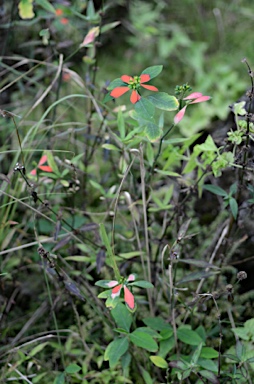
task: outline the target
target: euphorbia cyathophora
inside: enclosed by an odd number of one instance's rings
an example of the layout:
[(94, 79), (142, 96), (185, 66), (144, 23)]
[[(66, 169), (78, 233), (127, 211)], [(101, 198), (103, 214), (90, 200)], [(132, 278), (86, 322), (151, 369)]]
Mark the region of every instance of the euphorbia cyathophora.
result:
[(135, 274), (130, 274), (127, 278), (121, 277), (117, 280), (101, 280), (96, 282), (95, 285), (99, 286), (103, 288), (107, 288), (108, 289), (97, 296), (101, 298), (106, 298), (106, 306), (111, 309), (116, 307), (121, 300), (121, 295), (123, 289), (123, 295), (124, 301), (128, 309), (133, 313), (136, 309), (136, 305), (134, 296), (128, 287), (133, 286), (145, 288), (153, 288), (153, 285), (149, 282), (142, 280), (136, 281), (136, 277)]
[(147, 84), (143, 84), (148, 82), (151, 78), (149, 74), (142, 74), (139, 76), (135, 76), (133, 77), (126, 75), (121, 76), (121, 79), (126, 85), (116, 87), (110, 92), (110, 96), (114, 97), (112, 98), (117, 98), (121, 96), (130, 90), (132, 91), (131, 94), (130, 101), (134, 104), (139, 101), (141, 97), (139, 93), (140, 86), (141, 87), (153, 91), (158, 91), (158, 89), (154, 86)]
[(130, 276), (121, 283), (119, 285), (119, 282), (115, 280), (113, 280), (108, 283), (108, 287), (111, 288), (112, 286), (111, 298), (114, 299), (119, 296), (120, 296), (122, 288), (124, 288), (124, 300), (127, 306), (131, 311), (135, 310), (135, 303), (134, 296), (131, 292), (127, 287), (128, 283), (133, 281), (135, 280), (135, 276), (136, 275), (132, 274)]

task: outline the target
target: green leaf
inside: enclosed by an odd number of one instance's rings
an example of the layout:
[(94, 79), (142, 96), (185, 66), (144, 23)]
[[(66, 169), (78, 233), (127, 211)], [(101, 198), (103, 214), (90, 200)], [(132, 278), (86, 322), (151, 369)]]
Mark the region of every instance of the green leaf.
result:
[(44, 152), (47, 157), (47, 162), (48, 164), (52, 169), (54, 173), (59, 174), (59, 170), (57, 165), (55, 161), (51, 151), (46, 151)]
[(242, 343), (238, 340), (236, 343), (236, 355), (238, 358), (240, 362), (242, 359), (244, 348)]
[(95, 285), (103, 288), (107, 288), (109, 289), (111, 288), (107, 285), (113, 280), (100, 280), (96, 282), (95, 281)]
[(23, 19), (32, 19), (35, 15), (33, 11), (33, 0), (21, 0), (19, 3), (18, 7), (19, 11), (19, 16)]
[(119, 303), (115, 308), (111, 310), (111, 314), (113, 317), (116, 323), (119, 328), (122, 328), (129, 333), (132, 322), (132, 316), (130, 312), (123, 303)]
[(109, 101), (115, 100), (114, 99), (110, 94), (110, 92), (108, 92), (104, 97), (102, 101), (102, 103), (107, 103)]
[(147, 98), (156, 108), (168, 111), (172, 111), (178, 109), (179, 105), (179, 103), (175, 96), (172, 96), (164, 92), (159, 92), (148, 96)]
[(116, 264), (115, 257), (115, 256), (111, 247), (109, 239), (106, 232), (105, 227), (103, 223), (101, 223), (99, 224), (100, 228), (100, 235), (103, 242), (107, 250), (110, 261), (110, 264), (114, 271), (117, 282), (118, 281), (120, 280), (120, 273)]
[(122, 111), (123, 110), (119, 109), (117, 118), (117, 122), (120, 135), (121, 139), (124, 139), (125, 137), (125, 123)]
[[(120, 302), (120, 296), (118, 296), (114, 298), (111, 297), (111, 294), (107, 299), (105, 304), (107, 308), (111, 309), (111, 310), (117, 307), (117, 306)], [(100, 295), (100, 297), (98, 296), (100, 299), (101, 297)]]
[[(131, 354), (128, 352), (127, 352), (122, 356), (121, 361), (121, 366), (123, 370), (123, 371), (127, 369), (130, 365), (132, 358)], [(124, 376), (126, 376), (125, 373)]]
[(246, 103), (246, 101), (243, 101), (236, 103), (233, 105), (233, 109), (235, 114), (238, 115), (244, 116), (246, 113), (246, 109), (244, 108)]
[(160, 138), (162, 131), (159, 126), (153, 123), (149, 123), (146, 125), (145, 132), (145, 133), (148, 138), (151, 142), (153, 142)]
[(196, 267), (207, 268), (211, 268), (218, 269), (220, 268), (212, 264), (202, 260), (186, 259), (179, 259), (176, 261), (181, 262), (183, 262), (188, 264), (195, 265)]
[(173, 368), (177, 368), (184, 371), (189, 367), (189, 363), (188, 365), (187, 362), (178, 360), (174, 360), (170, 362), (169, 365), (169, 366)]
[(146, 155), (148, 162), (151, 168), (153, 166), (154, 158), (154, 152), (152, 144), (149, 142), (147, 142), (146, 151)]
[(93, 0), (89, 0), (88, 2), (87, 9), (87, 16), (89, 19), (93, 19), (95, 17), (96, 13), (95, 14), (95, 9), (94, 5)]
[(120, 24), (122, 23), (119, 21), (114, 21), (116, 22), (109, 23), (102, 26), (101, 30), (101, 34), (102, 34), (110, 30), (115, 28)]
[(154, 288), (153, 284), (149, 283), (151, 282), (141, 280), (139, 281), (135, 281), (131, 283), (128, 283), (128, 286), (135, 286), (143, 288)]
[(43, 380), (42, 380), (45, 375), (48, 375), (48, 372), (44, 372), (40, 374), (37, 374), (33, 379), (33, 384), (35, 384), (43, 382)]
[(244, 327), (252, 337), (252, 341), (254, 341), (254, 318), (248, 320), (244, 323)]
[(201, 271), (199, 272), (194, 272), (189, 274), (184, 277), (179, 281), (178, 280), (177, 285), (188, 282), (202, 279), (207, 278), (211, 276), (213, 276), (218, 273), (220, 272), (218, 271)]
[(202, 340), (194, 352), (191, 359), (191, 363), (194, 365), (196, 365), (201, 353), (203, 342)]
[(147, 350), (152, 352), (156, 352), (158, 349), (158, 345), (150, 335), (142, 331), (139, 331), (139, 329), (137, 329), (129, 335), (131, 342), (140, 347)]
[(179, 340), (186, 344), (191, 345), (198, 345), (201, 343), (203, 343), (203, 341), (199, 335), (194, 331), (188, 328), (184, 327), (180, 327), (177, 331), (177, 336)]
[(141, 251), (130, 251), (132, 252), (120, 253), (119, 254), (119, 259), (123, 258), (124, 259), (128, 259), (138, 256), (140, 256), (144, 253)]
[(233, 183), (230, 187), (230, 193), (232, 194), (236, 194), (237, 192), (237, 182)]
[(217, 362), (214, 361), (210, 359), (200, 358), (199, 359), (197, 364), (204, 369), (214, 372), (218, 372), (218, 367)]
[(53, 384), (64, 384), (65, 382), (65, 375), (64, 373), (60, 373), (55, 379)]
[(69, 365), (65, 368), (65, 372), (69, 374), (71, 374), (79, 372), (81, 369), (81, 367), (76, 364), (73, 364), (75, 363)]
[(229, 200), (229, 203), (232, 214), (235, 220), (236, 220), (238, 212), (238, 206), (237, 202), (235, 198), (231, 197)]
[(150, 360), (154, 363), (153, 364), (160, 368), (167, 369), (168, 367), (168, 363), (160, 356), (150, 356)]
[(117, 87), (126, 86), (127, 86), (126, 83), (125, 83), (120, 79), (122, 78), (118, 78), (114, 80), (108, 85), (107, 89), (110, 91)]
[(32, 357), (34, 356), (39, 352), (44, 349), (44, 347), (49, 343), (47, 342), (43, 343), (42, 343), (33, 348), (29, 353), (29, 356)]
[(121, 357), (128, 350), (129, 344), (127, 337), (123, 337), (125, 338), (116, 339), (110, 343), (107, 347), (105, 351), (104, 358), (105, 361), (109, 361), (110, 368), (114, 368)]
[(163, 68), (163, 66), (161, 65), (156, 65), (158, 66), (153, 66), (149, 67), (144, 70), (143, 70), (142, 74), (148, 74), (150, 75), (150, 79), (151, 79), (159, 75), (161, 72)]
[(117, 151), (121, 151), (119, 148), (112, 144), (103, 144), (102, 147), (103, 148), (108, 150)]
[[(160, 346), (158, 355), (164, 358), (166, 357), (169, 352), (170, 351), (174, 348), (175, 344), (175, 340), (173, 336), (165, 340), (160, 341), (159, 346)], [(173, 334), (173, 331), (172, 332)]]
[(197, 146), (201, 151), (212, 151), (216, 152), (217, 150), (217, 146), (215, 144), (211, 135), (208, 135), (208, 136), (205, 142), (204, 143)]
[(145, 98), (142, 97), (136, 104), (135, 102), (134, 108), (139, 117), (140, 117), (148, 121), (151, 121), (153, 118), (155, 112), (155, 108), (153, 104)]
[(147, 371), (141, 366), (140, 365), (142, 375), (143, 377), (143, 381), (144, 379), (145, 384), (153, 384), (154, 382), (150, 375), (148, 371)]
[(182, 375), (181, 379), (183, 380), (189, 377), (191, 373), (192, 369), (190, 368), (186, 370), (182, 373)]
[(225, 197), (228, 196), (228, 193), (221, 188), (217, 186), (208, 184), (207, 185), (203, 185), (203, 189), (208, 190), (208, 191), (217, 195)]
[(247, 341), (251, 340), (249, 333), (247, 329), (243, 327), (239, 327), (231, 329), (233, 333), (239, 337), (240, 338)]
[(143, 322), (149, 327), (155, 330), (161, 331), (164, 330), (172, 330), (172, 326), (163, 319), (164, 318), (158, 317), (150, 317), (143, 319)]
[(152, 329), (148, 327), (140, 327), (137, 329), (141, 332), (144, 332), (148, 334), (154, 338), (161, 339), (161, 337), (159, 333)]
[(219, 355), (218, 351), (215, 350), (215, 349), (208, 347), (203, 347), (201, 351), (200, 356), (202, 358), (210, 359), (215, 358), (217, 358)]
[(36, 0), (36, 4), (40, 5), (41, 7), (47, 11), (51, 12), (51, 13), (55, 14), (55, 9), (52, 5), (48, 0)]
[(220, 382), (217, 378), (217, 376), (212, 372), (204, 370), (200, 370), (199, 373), (199, 374), (205, 378), (209, 381), (209, 383), (215, 384), (219, 384)]
[(229, 354), (224, 354), (223, 357), (226, 358), (227, 358), (236, 362), (239, 362), (239, 360), (235, 355)]
[(89, 182), (93, 187), (99, 191), (100, 191), (100, 192), (103, 196), (105, 193), (105, 191), (101, 185), (97, 182), (91, 179), (90, 178)]
[(171, 171), (159, 170), (159, 169), (157, 170), (156, 168), (156, 172), (163, 175), (173, 177), (180, 177), (182, 176), (178, 173)]
[(173, 335), (173, 330), (172, 328), (170, 329), (165, 329), (160, 332), (161, 339), (164, 340), (168, 339), (169, 338)]

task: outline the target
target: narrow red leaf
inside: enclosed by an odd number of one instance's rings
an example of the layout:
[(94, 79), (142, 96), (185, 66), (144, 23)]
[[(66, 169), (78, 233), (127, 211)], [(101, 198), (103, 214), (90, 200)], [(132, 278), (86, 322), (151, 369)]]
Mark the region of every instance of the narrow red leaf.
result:
[(134, 310), (135, 306), (135, 300), (133, 295), (130, 291), (125, 285), (124, 287), (124, 300), (128, 307), (132, 310)]
[(115, 281), (113, 280), (108, 283), (107, 284), (108, 287), (111, 288), (117, 285), (118, 283), (118, 281)]
[(150, 75), (148, 74), (141, 74), (140, 78), (140, 82), (142, 86), (142, 83), (148, 82), (150, 79)]
[(131, 103), (135, 104), (137, 102), (141, 99), (141, 97), (136, 90), (133, 90), (130, 98)]
[(42, 166), (44, 165), (37, 167), (43, 171), (48, 172), (53, 172), (52, 168), (49, 166)]
[(149, 85), (141, 84), (141, 86), (149, 90), (154, 91), (158, 91), (158, 90), (155, 86)]
[(129, 83), (130, 80), (134, 80), (133, 77), (132, 77), (128, 75), (122, 75), (121, 78), (122, 81), (126, 83)]
[(39, 165), (43, 164), (47, 162), (47, 155), (43, 155), (39, 161), (38, 165)]
[(187, 106), (183, 107), (175, 116), (174, 119), (174, 123), (177, 124), (183, 119), (186, 109)]
[(134, 274), (130, 274), (128, 278), (127, 279), (128, 282), (136, 280), (135, 279), (135, 275)]
[(112, 299), (113, 299), (118, 296), (119, 296), (121, 291), (122, 285), (121, 283), (120, 285), (118, 285), (112, 289), (112, 293), (111, 295)]
[(115, 98), (117, 98), (121, 96), (130, 90), (129, 87), (122, 86), (124, 87), (117, 87), (110, 92), (110, 96), (111, 96)]
[(204, 102), (211, 99), (211, 97), (209, 96), (202, 96), (192, 101), (190, 104), (199, 103)]
[(202, 93), (198, 92), (193, 92), (195, 93), (192, 93), (183, 99), (184, 100), (196, 99), (197, 98), (203, 96)]

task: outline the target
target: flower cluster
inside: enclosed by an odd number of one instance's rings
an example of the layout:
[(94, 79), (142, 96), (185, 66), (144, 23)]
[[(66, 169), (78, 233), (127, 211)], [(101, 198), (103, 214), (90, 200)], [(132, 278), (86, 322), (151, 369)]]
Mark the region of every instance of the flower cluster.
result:
[(117, 98), (121, 96), (131, 90), (131, 94), (130, 99), (131, 103), (133, 104), (137, 103), (140, 99), (141, 97), (139, 93), (139, 88), (142, 87), (149, 90), (157, 92), (158, 90), (156, 87), (148, 84), (143, 84), (148, 82), (151, 78), (149, 74), (142, 74), (139, 76), (135, 76), (133, 77), (126, 75), (121, 76), (121, 79), (124, 84), (121, 86), (116, 87), (110, 92), (110, 96), (114, 97), (112, 98)]
[(29, 173), (34, 176), (37, 174), (37, 168), (39, 169), (45, 172), (53, 172), (53, 169), (48, 165), (42, 165), (45, 164), (47, 161), (47, 155), (43, 155), (39, 161), (38, 166)]
[(103, 288), (107, 288), (107, 290), (102, 292), (97, 296), (100, 298), (106, 298), (106, 306), (110, 308), (115, 308), (120, 301), (122, 292), (123, 292), (123, 298), (126, 305), (128, 309), (133, 313), (136, 309), (136, 305), (134, 296), (128, 287), (129, 286), (135, 286), (143, 288), (153, 288), (152, 284), (148, 282), (143, 280), (135, 281), (136, 277), (135, 274), (130, 274), (127, 279), (122, 277), (118, 280), (101, 280), (96, 282), (95, 285), (99, 286)]
[(124, 282), (119, 284), (119, 282), (114, 280), (113, 280), (108, 283), (108, 287), (113, 289), (112, 290), (111, 297), (114, 301), (114, 299), (120, 296), (122, 288), (124, 289), (124, 300), (128, 308), (132, 311), (135, 309), (135, 301), (134, 296), (131, 292), (127, 287), (128, 283), (134, 281), (135, 279), (135, 275), (133, 274), (131, 274)]

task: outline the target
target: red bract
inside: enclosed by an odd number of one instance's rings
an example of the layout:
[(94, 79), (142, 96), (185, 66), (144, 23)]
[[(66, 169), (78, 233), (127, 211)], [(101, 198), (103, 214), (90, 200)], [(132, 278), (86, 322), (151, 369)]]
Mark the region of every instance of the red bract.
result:
[[(45, 164), (47, 161), (47, 155), (43, 155), (40, 160), (37, 167), (38, 168), (44, 171), (45, 172), (53, 172), (53, 170), (50, 166), (46, 165), (42, 165)], [(37, 173), (36, 167), (35, 169), (34, 169), (29, 173), (32, 175), (36, 175)]]
[(135, 301), (134, 296), (131, 292), (127, 287), (128, 282), (134, 281), (135, 280), (135, 276), (132, 274), (127, 278), (125, 283), (119, 284), (118, 281), (114, 280), (110, 281), (107, 285), (109, 286), (107, 287), (113, 287), (112, 289), (111, 298), (113, 299), (119, 296), (120, 296), (122, 288), (123, 286), (124, 288), (124, 300), (129, 309), (133, 311), (135, 308)]
[(126, 85), (114, 88), (110, 93), (111, 97), (117, 98), (121, 96), (130, 90), (132, 91), (131, 93), (130, 102), (134, 104), (139, 101), (141, 97), (138, 91), (140, 87), (153, 91), (158, 91), (158, 89), (154, 86), (146, 84), (150, 79), (150, 75), (148, 74), (142, 74), (139, 76), (135, 76), (133, 77), (126, 75), (121, 76), (121, 79)]
[(204, 102), (210, 99), (212, 97), (208, 96), (204, 96), (202, 93), (196, 92), (193, 93), (183, 99), (187, 101), (191, 100), (193, 100), (189, 102), (175, 115), (174, 119), (174, 123), (177, 124), (182, 120), (185, 114), (186, 109), (189, 104), (199, 103)]

